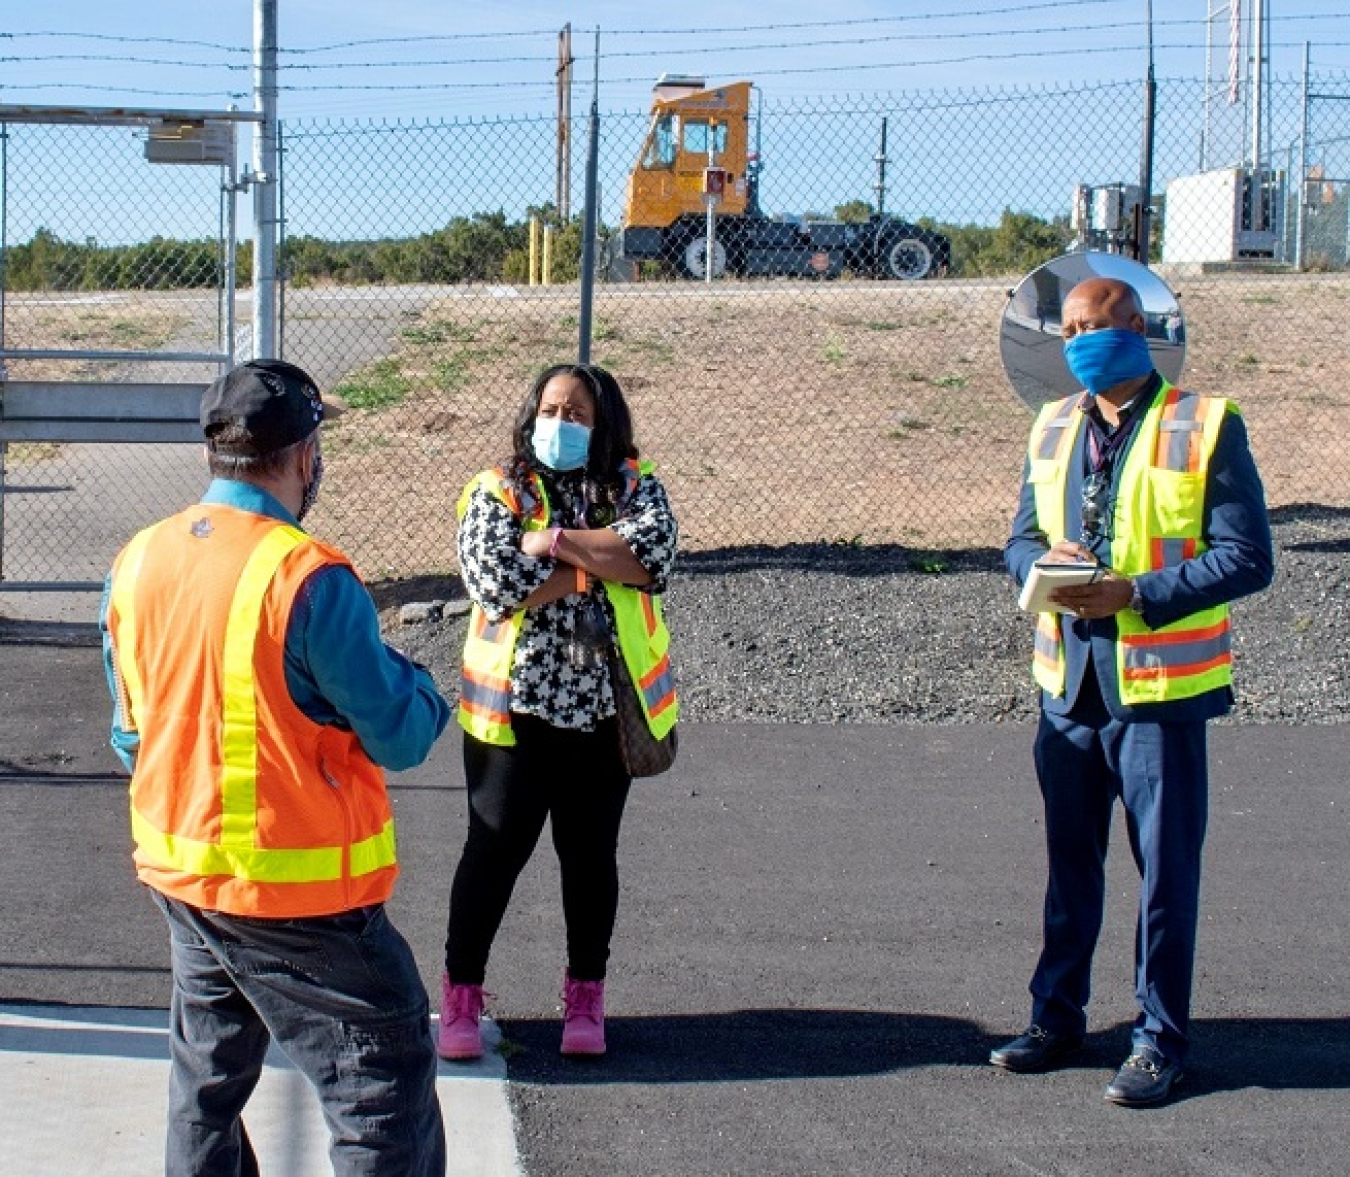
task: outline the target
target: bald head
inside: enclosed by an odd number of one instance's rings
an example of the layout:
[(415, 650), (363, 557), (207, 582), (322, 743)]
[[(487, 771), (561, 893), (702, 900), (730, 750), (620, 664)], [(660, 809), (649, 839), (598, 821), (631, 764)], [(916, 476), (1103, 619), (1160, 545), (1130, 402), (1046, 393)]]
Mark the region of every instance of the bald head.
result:
[(1108, 278), (1093, 278), (1084, 281), (1072, 288), (1063, 303), (1061, 335), (1067, 340), (1087, 331), (1115, 328), (1132, 330), (1141, 335), (1146, 334), (1146, 325), (1138, 297), (1134, 289), (1126, 282)]

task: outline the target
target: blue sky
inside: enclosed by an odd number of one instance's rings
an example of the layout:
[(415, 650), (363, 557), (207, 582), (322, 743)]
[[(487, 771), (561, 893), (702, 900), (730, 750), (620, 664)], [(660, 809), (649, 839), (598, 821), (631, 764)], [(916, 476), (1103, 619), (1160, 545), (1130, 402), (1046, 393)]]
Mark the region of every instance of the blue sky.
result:
[[(616, 223), (626, 174), (641, 136), (652, 84), (661, 72), (703, 75), (711, 84), (743, 78), (757, 82), (767, 111), (778, 101), (826, 111), (857, 97), (860, 111), (971, 105), (1015, 89), (1019, 95), (1061, 86), (1114, 91), (1120, 118), (1086, 107), (1060, 141), (1038, 122), (1038, 135), (1010, 148), (1006, 126), (958, 110), (897, 124), (900, 142), (891, 182), (906, 215), (991, 224), (1007, 205), (1049, 217), (1063, 211), (1074, 183), (1133, 180), (1139, 160), (1139, 105), (1147, 60), (1147, 0), (777, 0), (773, 5), (686, 0), (680, 5), (525, 0), (473, 5), (445, 0), (279, 0), (280, 112), (288, 137), (287, 223), (293, 233), (369, 237), (428, 231), (455, 215), (503, 207), (513, 215), (550, 197), (558, 31), (570, 22), (576, 58), (573, 115), (582, 120), (590, 105), (596, 27), (600, 27), (600, 103), (607, 133), (601, 161), (602, 218)], [(0, 104), (207, 109), (251, 106), (252, 0), (60, 0), (46, 5), (0, 0)], [(14, 129), (9, 146), (8, 239), (23, 242), (40, 226), (71, 240), (137, 241), (157, 233), (196, 238), (215, 232), (218, 177), (202, 168), (146, 168), (130, 139), (117, 160), (47, 129)], [(765, 140), (765, 202), (770, 211), (829, 210), (842, 199), (869, 196), (874, 168), (871, 124), (859, 114), (853, 140), (823, 148), (802, 134)], [(325, 119), (517, 123), (517, 137), (484, 135), (470, 166), (392, 156), (378, 166), (319, 144)], [(1265, 0), (1271, 18), (1270, 72), (1296, 94), (1305, 40), (1311, 42), (1314, 73), (1350, 93), (1350, 20), (1343, 0)], [(1152, 30), (1158, 78), (1198, 82), (1205, 77), (1207, 0), (1157, 0)], [(1194, 167), (1194, 135), (1172, 108), (1157, 149), (1161, 180)], [(1227, 56), (1222, 28), (1216, 28), (1211, 78), (1221, 77)], [(584, 151), (574, 138), (573, 198), (579, 200)], [(1234, 146), (1242, 142), (1242, 109), (1226, 114)], [(1286, 100), (1284, 122), (1268, 143), (1292, 142)], [(80, 161), (82, 182), (66, 183), (71, 157)], [(474, 141), (473, 128), (456, 127), (456, 140)], [(1045, 108), (1073, 115), (1071, 102)], [(1350, 116), (1342, 102), (1325, 115)]]
[[(664, 7), (611, 2), (476, 4), (432, 0), (279, 0), (283, 117), (450, 117), (548, 113), (559, 28), (571, 22), (577, 61), (574, 110), (589, 104), (595, 28), (600, 28), (601, 105), (608, 110), (643, 110), (653, 79), (662, 72), (696, 73), (721, 82), (742, 76), (757, 81), (768, 97), (940, 90), (1140, 78), (1146, 62), (1146, 0), (832, 0), (778, 0), (772, 5), (700, 0)], [(249, 103), (252, 0), (66, 0), (45, 6), (4, 0), (0, 40), (0, 103), (54, 105), (131, 105), (212, 108)], [(1304, 40), (1311, 42), (1314, 71), (1336, 74), (1350, 70), (1350, 21), (1344, 0), (1265, 0), (1272, 19), (1271, 66), (1277, 76), (1298, 75)], [(1206, 0), (1174, 0), (1152, 6), (1156, 68), (1162, 77), (1204, 77)], [(1227, 54), (1216, 44), (1216, 72)]]

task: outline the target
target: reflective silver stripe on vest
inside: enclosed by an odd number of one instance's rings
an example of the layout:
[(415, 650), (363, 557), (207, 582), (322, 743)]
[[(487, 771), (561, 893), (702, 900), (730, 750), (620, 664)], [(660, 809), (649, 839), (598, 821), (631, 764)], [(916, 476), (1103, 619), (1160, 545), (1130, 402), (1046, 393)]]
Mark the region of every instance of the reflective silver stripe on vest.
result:
[(1158, 567), (1173, 567), (1183, 562), (1187, 557), (1188, 546), (1194, 551), (1194, 541), (1185, 539), (1161, 539), (1154, 542), (1155, 551), (1161, 556), (1161, 563)]
[(1046, 423), (1039, 439), (1037, 457), (1046, 460), (1054, 459), (1057, 455), (1064, 435), (1055, 431), (1068, 428), (1073, 419), (1073, 415), (1077, 408), (1077, 401), (1071, 398), (1062, 404), (1058, 412)]
[(1052, 665), (1060, 659), (1060, 628), (1056, 627), (1048, 632), (1049, 626), (1037, 625), (1035, 629), (1035, 637), (1030, 647)]
[(1190, 435), (1204, 426), (1197, 419), (1201, 401), (1198, 395), (1180, 392), (1171, 416), (1165, 416), (1159, 423), (1158, 466), (1163, 469), (1183, 472), (1190, 469)]
[(466, 704), (487, 712), (504, 714), (510, 711), (510, 690), (494, 689), (472, 680), (466, 674), (461, 676), (461, 692)]
[(654, 713), (658, 705), (669, 696), (673, 695), (675, 688), (674, 678), (668, 663), (665, 671), (649, 684), (641, 688), (649, 713)]
[(1034, 652), (1041, 655), (1050, 663), (1057, 662), (1060, 652), (1060, 642), (1057, 629), (1054, 635), (1046, 632), (1039, 624), (1034, 633)]
[(1216, 634), (1182, 642), (1141, 642), (1137, 639), (1126, 638), (1124, 654), (1126, 674), (1133, 670), (1154, 671), (1178, 670), (1197, 665), (1211, 663), (1218, 659), (1229, 657), (1231, 649), (1231, 629), (1225, 625)]

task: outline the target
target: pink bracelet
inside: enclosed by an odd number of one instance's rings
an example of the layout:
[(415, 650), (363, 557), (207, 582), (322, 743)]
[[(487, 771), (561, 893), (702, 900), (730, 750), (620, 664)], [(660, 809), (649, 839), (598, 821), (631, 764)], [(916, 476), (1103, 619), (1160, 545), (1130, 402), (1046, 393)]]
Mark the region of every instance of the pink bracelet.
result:
[(557, 559), (557, 552), (563, 528), (558, 527), (552, 528), (552, 538), (548, 552), (549, 559)]

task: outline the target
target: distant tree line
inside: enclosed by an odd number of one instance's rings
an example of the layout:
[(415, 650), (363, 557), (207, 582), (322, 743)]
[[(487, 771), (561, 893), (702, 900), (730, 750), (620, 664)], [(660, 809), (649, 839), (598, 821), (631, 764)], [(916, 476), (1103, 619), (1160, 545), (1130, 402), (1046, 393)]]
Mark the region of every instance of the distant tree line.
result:
[[(501, 211), (454, 218), (441, 229), (411, 237), (346, 242), (305, 235), (286, 238), (278, 261), (285, 280), (294, 285), (459, 284), (477, 282), (523, 283), (528, 280), (529, 220), (511, 221)], [(224, 261), (221, 243), (213, 239), (183, 240), (156, 237), (146, 242), (121, 246), (63, 240), (43, 227), (29, 242), (10, 247), (5, 255), (4, 284), (11, 291), (168, 289), (218, 286)], [(947, 235), (952, 243), (953, 275), (974, 277), (1025, 273), (1066, 250), (1072, 238), (1067, 217), (1047, 219), (1006, 209), (995, 226), (943, 224), (924, 217), (916, 223)], [(553, 229), (551, 279), (557, 283), (577, 280), (581, 248), (581, 223), (576, 217), (563, 223), (551, 205), (528, 210)], [(252, 242), (240, 242), (236, 257), (238, 284), (247, 285), (252, 269)], [(872, 210), (865, 202), (851, 202), (834, 210), (838, 220), (865, 220)]]
[[(45, 228), (38, 228), (29, 242), (9, 247), (4, 254), (4, 287), (11, 291), (169, 289), (218, 286), (224, 262), (224, 248), (217, 239), (183, 240), (155, 237), (145, 242), (119, 246), (102, 245), (92, 239), (82, 242), (66, 241)], [(240, 274), (247, 275), (252, 267), (252, 242), (240, 244), (236, 258)]]
[(363, 241), (336, 241), (310, 236), (287, 238), (281, 259), (288, 280), (296, 285), (327, 283), (339, 285), (490, 282), (525, 283), (529, 276), (529, 216), (535, 216), (552, 230), (551, 277), (554, 282), (574, 281), (578, 277), (582, 230), (579, 218), (563, 223), (551, 205), (530, 209), (525, 221), (510, 222), (502, 211), (452, 219), (444, 228), (414, 237)]

